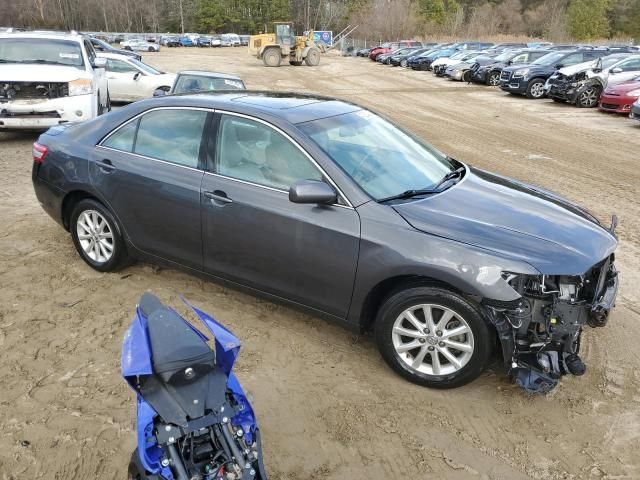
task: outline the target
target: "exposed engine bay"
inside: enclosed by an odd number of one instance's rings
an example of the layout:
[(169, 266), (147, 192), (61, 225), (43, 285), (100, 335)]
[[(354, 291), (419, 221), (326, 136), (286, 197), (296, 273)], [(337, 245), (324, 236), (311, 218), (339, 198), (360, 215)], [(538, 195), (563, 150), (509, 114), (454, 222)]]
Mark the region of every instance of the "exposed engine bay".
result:
[(613, 254), (581, 276), (545, 275), (522, 275), (504, 272), (503, 277), (522, 297), (514, 302), (503, 302), (487, 301), (483, 302), (486, 311), (497, 330), (501, 342), (505, 365), (513, 379), (529, 393), (545, 393), (554, 388), (563, 374), (583, 375), (587, 369), (579, 356), (581, 335), (584, 326), (601, 327), (607, 324), (609, 311), (614, 305), (618, 284)]
[(0, 81), (0, 103), (12, 100), (35, 99), (51, 99), (65, 97), (69, 94), (68, 82), (4, 82)]

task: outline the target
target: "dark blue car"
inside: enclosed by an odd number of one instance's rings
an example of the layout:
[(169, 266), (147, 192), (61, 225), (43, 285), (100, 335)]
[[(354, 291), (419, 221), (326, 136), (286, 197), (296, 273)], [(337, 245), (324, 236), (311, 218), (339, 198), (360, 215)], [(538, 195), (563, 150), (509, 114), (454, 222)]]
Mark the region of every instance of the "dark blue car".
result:
[(583, 325), (604, 326), (615, 300), (618, 283), (614, 262), (615, 221), (607, 228), (586, 211), (553, 193), (478, 169), (447, 156), (378, 115), (359, 106), (330, 98), (303, 95), (239, 91), (222, 93), (164, 97), (141, 101), (81, 124), (56, 127), (41, 135), (33, 149), (33, 185), (41, 207), (68, 231), (81, 258), (96, 271), (115, 271), (133, 258), (180, 267), (309, 311), (357, 331), (373, 331), (383, 357), (395, 371), (417, 384), (440, 388), (456, 387), (475, 379), (487, 367), (493, 344), (500, 344), (507, 371), (529, 391), (548, 391), (564, 373), (585, 373), (578, 353)]

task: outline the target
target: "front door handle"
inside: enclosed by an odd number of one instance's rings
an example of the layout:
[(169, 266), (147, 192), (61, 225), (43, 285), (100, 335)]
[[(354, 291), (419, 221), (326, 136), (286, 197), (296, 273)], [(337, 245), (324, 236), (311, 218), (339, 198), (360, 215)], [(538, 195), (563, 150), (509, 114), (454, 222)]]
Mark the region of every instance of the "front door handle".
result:
[(111, 161), (107, 159), (103, 159), (95, 162), (102, 172), (106, 173), (110, 173), (116, 169), (116, 168), (112, 163)]
[(210, 199), (213, 203), (222, 204), (228, 204), (234, 201), (228, 197), (225, 192), (218, 190), (214, 191), (204, 191), (203, 193), (206, 198)]

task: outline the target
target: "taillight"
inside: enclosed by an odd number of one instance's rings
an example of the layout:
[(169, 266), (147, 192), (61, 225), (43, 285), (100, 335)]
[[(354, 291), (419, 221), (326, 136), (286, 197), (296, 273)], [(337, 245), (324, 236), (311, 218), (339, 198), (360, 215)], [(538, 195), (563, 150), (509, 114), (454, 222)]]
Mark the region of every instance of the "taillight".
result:
[(36, 163), (42, 164), (44, 161), (48, 152), (48, 148), (36, 142), (33, 144), (32, 151), (33, 161)]

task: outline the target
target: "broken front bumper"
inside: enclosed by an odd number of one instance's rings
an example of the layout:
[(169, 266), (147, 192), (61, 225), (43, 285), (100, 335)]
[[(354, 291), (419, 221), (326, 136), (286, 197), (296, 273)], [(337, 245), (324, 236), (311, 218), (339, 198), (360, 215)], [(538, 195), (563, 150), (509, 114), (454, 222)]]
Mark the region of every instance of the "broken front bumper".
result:
[(93, 94), (87, 94), (51, 99), (35, 99), (13, 100), (0, 102), (0, 130), (45, 130), (53, 126), (65, 123), (78, 122), (91, 119), (96, 115)]
[(607, 324), (609, 313), (615, 304), (619, 282), (613, 255), (591, 269), (590, 274), (582, 276), (578, 283), (571, 283), (568, 277), (558, 276), (556, 284), (560, 287), (556, 290), (545, 290), (545, 285), (549, 286), (549, 277), (542, 276), (538, 279), (528, 280), (529, 284), (541, 279), (539, 292), (533, 293), (529, 291), (514, 302), (502, 302), (484, 301), (483, 306), (487, 317), (496, 328), (501, 344), (505, 366), (513, 379), (529, 393), (544, 393), (553, 389), (564, 374), (582, 375), (586, 368), (578, 356), (583, 326), (601, 327)]

